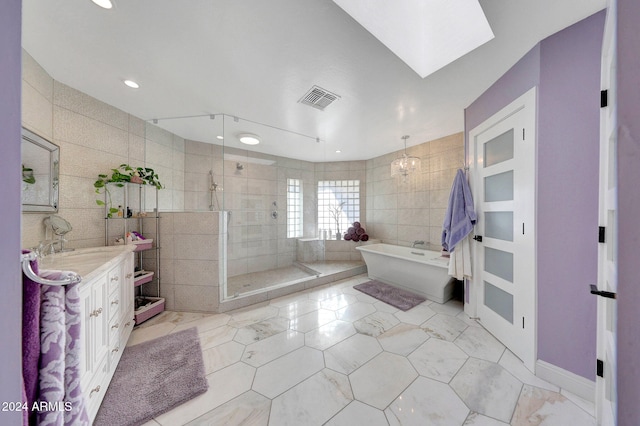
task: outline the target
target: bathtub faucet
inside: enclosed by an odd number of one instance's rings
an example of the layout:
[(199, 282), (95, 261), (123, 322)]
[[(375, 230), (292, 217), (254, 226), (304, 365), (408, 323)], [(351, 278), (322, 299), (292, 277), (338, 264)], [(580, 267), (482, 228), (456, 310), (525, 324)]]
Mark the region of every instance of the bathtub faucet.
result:
[(416, 245), (425, 245), (425, 242), (420, 240), (417, 240), (413, 242), (411, 247), (414, 248), (415, 248)]

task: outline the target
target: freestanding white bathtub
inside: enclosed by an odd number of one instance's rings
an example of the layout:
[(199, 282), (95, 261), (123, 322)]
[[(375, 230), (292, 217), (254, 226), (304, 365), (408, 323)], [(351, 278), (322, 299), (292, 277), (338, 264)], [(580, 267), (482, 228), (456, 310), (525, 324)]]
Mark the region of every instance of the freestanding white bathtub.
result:
[(386, 283), (421, 295), (435, 302), (444, 303), (452, 298), (455, 282), (448, 274), (448, 258), (443, 258), (439, 252), (380, 243), (376, 244), (364, 245), (356, 247), (361, 253), (367, 266), (369, 277)]

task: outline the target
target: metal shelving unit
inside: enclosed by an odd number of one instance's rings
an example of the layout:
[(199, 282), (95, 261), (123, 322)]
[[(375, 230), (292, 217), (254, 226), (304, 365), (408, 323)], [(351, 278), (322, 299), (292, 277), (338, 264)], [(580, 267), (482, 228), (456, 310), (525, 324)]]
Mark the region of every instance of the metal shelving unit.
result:
[[(155, 206), (152, 212), (145, 211), (146, 205), (145, 201), (146, 187), (141, 184), (125, 182), (121, 183), (110, 183), (105, 191), (105, 245), (128, 244), (127, 235), (135, 231), (144, 237), (144, 223), (145, 219), (153, 221), (155, 229), (155, 234), (152, 240), (147, 239), (130, 242), (136, 244), (135, 255), (136, 263), (134, 276), (135, 296), (135, 308), (134, 312), (136, 325), (141, 323), (164, 311), (165, 299), (160, 296), (160, 237), (158, 203), (158, 188), (152, 188), (155, 193)], [(123, 201), (119, 206), (119, 212), (109, 215), (109, 209), (114, 199)], [(155, 297), (143, 293), (143, 285), (148, 288), (149, 283), (155, 284)], [(155, 260), (154, 267), (155, 271), (146, 271), (143, 267), (145, 260)], [(133, 205), (138, 210), (131, 210)], [(112, 229), (117, 226), (117, 231)], [(149, 252), (154, 254), (148, 256)]]

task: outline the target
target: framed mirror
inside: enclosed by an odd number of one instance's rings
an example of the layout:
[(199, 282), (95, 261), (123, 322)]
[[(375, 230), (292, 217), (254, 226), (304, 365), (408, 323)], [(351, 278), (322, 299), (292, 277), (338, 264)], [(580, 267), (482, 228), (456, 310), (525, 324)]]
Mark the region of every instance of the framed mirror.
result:
[(22, 160), (22, 212), (58, 212), (59, 179), (59, 147), (35, 133), (23, 128), (21, 148)]

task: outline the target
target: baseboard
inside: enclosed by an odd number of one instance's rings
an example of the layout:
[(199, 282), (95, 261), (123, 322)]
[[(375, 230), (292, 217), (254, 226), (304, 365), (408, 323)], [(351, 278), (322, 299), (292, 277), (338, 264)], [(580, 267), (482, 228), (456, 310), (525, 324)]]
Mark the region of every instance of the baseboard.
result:
[(536, 360), (536, 376), (572, 393), (590, 402), (595, 402), (595, 382), (544, 361)]

